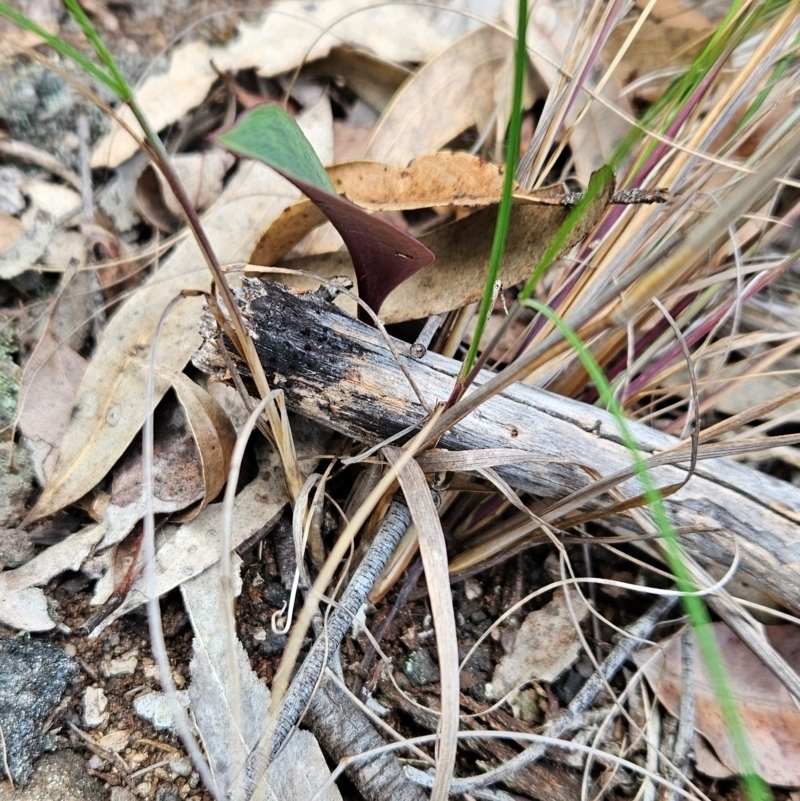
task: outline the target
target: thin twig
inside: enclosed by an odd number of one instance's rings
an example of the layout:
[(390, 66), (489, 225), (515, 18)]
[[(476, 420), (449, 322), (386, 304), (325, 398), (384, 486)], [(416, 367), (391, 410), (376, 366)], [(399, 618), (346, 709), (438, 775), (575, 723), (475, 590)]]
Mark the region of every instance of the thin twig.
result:
[[(672, 778), (676, 785), (683, 787), (684, 783), (684, 775), (689, 763), (688, 757), (693, 742), (695, 715), (695, 685), (694, 678), (695, 648), (694, 635), (689, 627), (682, 633), (681, 646), (681, 698), (677, 734), (675, 740), (672, 757), (672, 762), (675, 768), (675, 772)], [(677, 801), (678, 793), (673, 788), (667, 788), (662, 801)]]
[(374, 539), (337, 606), (330, 616), (324, 635), (315, 642), (295, 677), (285, 697), (276, 723), (271, 758), (275, 757), (296, 724), (307, 704), (331, 653), (337, 650), (354, 617), (364, 602), (375, 581), (387, 563), (411, 523), (411, 515), (401, 495), (396, 495), (379, 527)]

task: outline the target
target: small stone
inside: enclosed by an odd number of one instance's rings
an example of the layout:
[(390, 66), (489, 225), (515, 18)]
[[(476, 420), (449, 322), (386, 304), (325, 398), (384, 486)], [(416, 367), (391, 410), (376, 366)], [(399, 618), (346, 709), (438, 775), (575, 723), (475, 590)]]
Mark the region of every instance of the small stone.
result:
[(108, 677), (121, 676), (126, 676), (133, 675), (138, 664), (138, 657), (136, 652), (119, 658), (109, 660), (106, 667)]
[(465, 581), (464, 585), (465, 595), (468, 600), (474, 600), (483, 596), (483, 588), (480, 582), (473, 578), (470, 578)]
[(174, 786), (170, 785), (160, 786), (156, 792), (155, 801), (179, 801), (177, 790)]
[(147, 798), (150, 796), (152, 789), (151, 783), (147, 781), (144, 781), (136, 786), (136, 793), (139, 797), (143, 798)]
[(440, 680), (440, 673), (427, 648), (421, 648), (410, 655), (403, 666), (403, 670), (411, 683), (419, 687), (435, 683)]
[(121, 753), (128, 745), (130, 740), (130, 736), (128, 732), (124, 730), (115, 730), (102, 737), (98, 742), (99, 746), (108, 751), (115, 753)]
[(524, 722), (532, 725), (540, 723), (542, 718), (542, 711), (540, 705), (541, 698), (537, 691), (531, 687), (518, 692), (509, 702), (514, 717)]
[(103, 690), (97, 687), (89, 687), (84, 691), (83, 706), (83, 722), (86, 728), (92, 729), (101, 726), (108, 718), (107, 708), (108, 704), (108, 700)]
[(189, 777), (192, 771), (192, 765), (190, 759), (187, 757), (177, 757), (169, 760), (169, 769), (178, 776)]
[(416, 650), (420, 645), (419, 638), (415, 627), (411, 626), (400, 636), (400, 640), (404, 643), (409, 650)]
[[(133, 702), (133, 709), (139, 717), (148, 721), (158, 730), (169, 730), (173, 728), (173, 718), (168, 699), (163, 693), (152, 692), (135, 698)], [(179, 691), (176, 693), (179, 703), (185, 708), (189, 708), (190, 702), (188, 691)]]
[(143, 671), (145, 679), (152, 681), (156, 681), (160, 682), (160, 676), (158, 667), (153, 663), (143, 664)]
[(267, 632), (263, 627), (259, 627), (253, 630), (252, 636), (254, 641), (259, 642), (264, 642), (267, 637)]
[(136, 796), (126, 787), (111, 787), (110, 801), (135, 801)]
[(17, 786), (24, 786), (30, 780), (35, 762), (47, 745), (42, 725), (58, 704), (68, 683), (77, 672), (77, 665), (54, 643), (46, 639), (32, 638), (0, 638), (0, 726), (3, 736), (2, 754), (4, 767), (3, 774), (9, 773)]
[(92, 770), (100, 770), (104, 764), (104, 760), (98, 755), (94, 755), (87, 761), (87, 767)]

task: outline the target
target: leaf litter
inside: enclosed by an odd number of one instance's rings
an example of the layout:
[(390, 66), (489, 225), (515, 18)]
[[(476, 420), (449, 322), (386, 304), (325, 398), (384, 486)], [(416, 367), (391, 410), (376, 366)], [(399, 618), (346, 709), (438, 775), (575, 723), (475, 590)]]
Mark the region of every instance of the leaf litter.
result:
[[(225, 179), (231, 158), (220, 161), (210, 149), (175, 156), (196, 183), (189, 193), (197, 209), (209, 208), (203, 221), (223, 262), (290, 266), (324, 277), (354, 276), (360, 296), (392, 324), (459, 310), (480, 298), (503, 173), (483, 157), (501, 149), (507, 114), (512, 36), (491, 26), (447, 26), (429, 8), (389, 7), (382, 27), (364, 2), (309, 5), (283, 0), (258, 22), (239, 23), (237, 35), (222, 45), (193, 40), (173, 49), (166, 72), (144, 80), (139, 97), (159, 129), (199, 113), (218, 75), (235, 76), (243, 96), (275, 101), (274, 79), (299, 108), (303, 97), (322, 98), (297, 116), (315, 152), (328, 164), (333, 155), (333, 110), (340, 128), (347, 126), (347, 110), (364, 101), (381, 116), (363, 153), (373, 159), (334, 165), (311, 181), (298, 182), (339, 224), (350, 252), (284, 258), (325, 220), (307, 200), (290, 205), (296, 194), (269, 170), (245, 160)], [(42, 586), (68, 570), (98, 579), (95, 597), (103, 615), (91, 634), (104, 636), (147, 597), (135, 546), (141, 506), (141, 457), (134, 443), (147, 411), (143, 391), (155, 323), (170, 299), (182, 291), (209, 290), (210, 282), (198, 263), (196, 246), (179, 234), (170, 253), (110, 318), (91, 356), (83, 344), (71, 349), (46, 330), (23, 378), (21, 429), (35, 450), (43, 492), (28, 515), (28, 524), (76, 503), (91, 522), (21, 567), (0, 573), (0, 618), (11, 627), (43, 632), (57, 625)], [(195, 635), (191, 690), (196, 719), (220, 787), (234, 790), (236, 766), (258, 739), (269, 692), (247, 662), (259, 663), (259, 677), (272, 671), (256, 653), (271, 637), (252, 616), (237, 638), (217, 616), (222, 505), (216, 500), (226, 480), (235, 431), (212, 386), (206, 392), (184, 368), (199, 342), (200, 299), (190, 296), (172, 309), (159, 344), (155, 403), (172, 388), (183, 409), (183, 433), (157, 439), (156, 479), (167, 491), (157, 512), (167, 515), (155, 568), (159, 594), (180, 586)], [(551, 636), (527, 634), (560, 604), (556, 598), (498, 633), (486, 665), (463, 669), (459, 678), (472, 703), (484, 703), (486, 690), (538, 680), (551, 708), (568, 704), (578, 648), (549, 648), (556, 666), (531, 668), (528, 660), (549, 655), (537, 645)], [(19, 277), (30, 265), (59, 270), (59, 257), (80, 241), (55, 218), (79, 207), (77, 194), (53, 183), (29, 181), (26, 192), (38, 211), (25, 221), (10, 216), (8, 244), (0, 259), (2, 277)], [(607, 104), (593, 103), (581, 117), (582, 100), (561, 117), (544, 116), (551, 128), (542, 127), (543, 157), (550, 157), (551, 131), (568, 130), (562, 142), (582, 183), (603, 162), (625, 129)], [(289, 501), (277, 457), (260, 452), (234, 500), (233, 548), (270, 531)], [(570, 210), (536, 202), (520, 190), (516, 197), (500, 289), (506, 290), (526, 279)], [(569, 48), (562, 34), (574, 27), (563, 11), (547, 4), (531, 17), (533, 49), (527, 107), (550, 91), (569, 91), (553, 63), (583, 69), (594, 54)], [(481, 594), (454, 588), (459, 648), (492, 630), (480, 615), (497, 615), (515, 600), (515, 591), (540, 567), (521, 556), (497, 586)], [(288, 798), (292, 784), (318, 788), (329, 774), (320, 755), (312, 771), (306, 752), (318, 746), (306, 731), (290, 739), (298, 754), (285, 751), (272, 767), (266, 797)], [(445, 488), (442, 520), (463, 504), (470, 510), (459, 534), (481, 538), (511, 507), (482, 508), (489, 486), (474, 480), (462, 496)], [(158, 229), (172, 233), (180, 228), (179, 208), (159, 177), (148, 167), (140, 185), (139, 214)], [(602, 220), (613, 190), (609, 183), (556, 254), (565, 257)], [(134, 151), (126, 134), (113, 133), (95, 148), (92, 166), (121, 167)], [(414, 649), (443, 630), (439, 611), (431, 625), (413, 609), (400, 612), (407, 627), (403, 641)], [(379, 254), (396, 254), (413, 241), (408, 232), (420, 234), (421, 254), (435, 253), (436, 261), (397, 272)], [(727, 765), (731, 759), (717, 725), (699, 720), (697, 725)], [(449, 224), (428, 234), (415, 229), (414, 214), (433, 209)], [(798, 780), (765, 757), (764, 772), (770, 782), (792, 784)], [(646, 56), (632, 49), (622, 63), (629, 81)], [(240, 595), (240, 608), (249, 609), (263, 576)], [(440, 564), (431, 598), (448, 595)], [(620, 107), (620, 85), (610, 81), (601, 90)], [(231, 715), (231, 691), (237, 683), (245, 707)], [(451, 720), (458, 703), (451, 682), (444, 717)], [(435, 150), (466, 143), (482, 156)], [(623, 562), (599, 558), (600, 571), (623, 571)], [(376, 686), (369, 677), (355, 681), (369, 701)], [(674, 697), (656, 688), (666, 708), (677, 715)], [(329, 537), (336, 525), (319, 517), (315, 525)], [(561, 618), (564, 638), (575, 635), (571, 619)], [(429, 542), (422, 549), (428, 572), (433, 571)], [(411, 72), (389, 61), (425, 64)], [(294, 779), (290, 771), (304, 765), (312, 772)], [(245, 576), (251, 576), (252, 553), (245, 551)], [(317, 61), (296, 74), (289, 74), (305, 59)], [(319, 456), (329, 443), (317, 442), (310, 456)], [(766, 672), (750, 684), (769, 687)], [(264, 541), (267, 562), (279, 555)], [(246, 722), (247, 732), (230, 727), (235, 720)], [(726, 645), (726, 659), (736, 660), (736, 649)], [(153, 795), (155, 784), (140, 788), (140, 795)], [(158, 414), (175, 407), (167, 396)], [(538, 715), (535, 702), (522, 726)], [(697, 706), (713, 709), (713, 694)], [(444, 747), (454, 745), (452, 724)], [(313, 81), (329, 81), (322, 93)]]

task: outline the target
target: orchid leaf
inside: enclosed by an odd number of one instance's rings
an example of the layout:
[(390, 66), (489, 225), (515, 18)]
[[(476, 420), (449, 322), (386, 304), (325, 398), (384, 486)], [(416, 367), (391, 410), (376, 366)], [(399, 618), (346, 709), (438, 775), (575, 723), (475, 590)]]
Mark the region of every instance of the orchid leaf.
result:
[(325, 215), (341, 235), (353, 262), (360, 297), (377, 313), (386, 298), (396, 287), (434, 259), (433, 252), (402, 230), (370, 214), (337, 194), (323, 166), (297, 123), (277, 104), (257, 106), (241, 117), (234, 126), (214, 137), (218, 144), (236, 154), (266, 163), (303, 192)]

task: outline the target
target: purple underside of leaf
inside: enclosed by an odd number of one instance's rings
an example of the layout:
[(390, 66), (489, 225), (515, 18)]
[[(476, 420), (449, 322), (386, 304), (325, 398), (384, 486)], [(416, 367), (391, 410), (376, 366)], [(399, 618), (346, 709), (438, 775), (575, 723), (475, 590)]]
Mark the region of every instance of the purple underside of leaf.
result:
[[(353, 262), (360, 298), (377, 313), (385, 299), (396, 287), (434, 259), (434, 253), (408, 234), (337, 195), (323, 166), (298, 124), (278, 104), (262, 104), (245, 113), (232, 127), (214, 136), (218, 144), (239, 155), (259, 160), (268, 165), (305, 194), (325, 215), (341, 235)], [(368, 318), (359, 306), (359, 318)]]
[[(305, 194), (325, 215), (340, 234), (353, 262), (360, 298), (377, 313), (385, 299), (396, 287), (416, 273), (420, 269), (433, 261), (435, 257), (432, 251), (408, 234), (391, 224), (375, 217), (349, 201), (281, 172), (291, 182)], [(367, 319), (363, 311), (359, 306), (359, 318)]]

